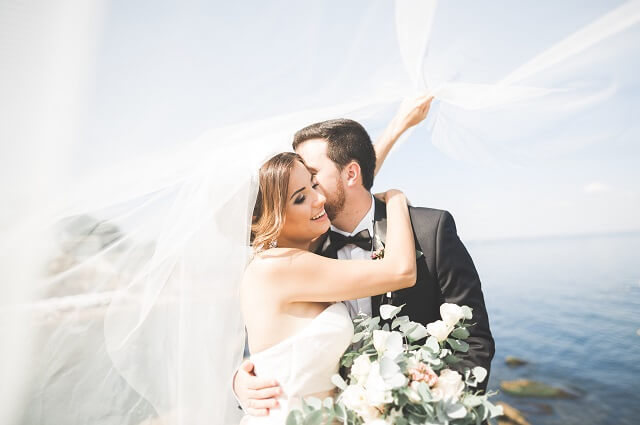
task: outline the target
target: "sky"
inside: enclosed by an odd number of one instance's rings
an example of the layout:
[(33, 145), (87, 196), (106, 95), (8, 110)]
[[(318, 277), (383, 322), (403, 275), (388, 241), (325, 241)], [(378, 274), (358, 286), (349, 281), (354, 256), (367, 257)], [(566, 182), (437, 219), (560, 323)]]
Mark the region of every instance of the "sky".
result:
[[(93, 63), (94, 73), (89, 86), (81, 142), (74, 147), (73, 169), (79, 174), (96, 167), (187, 143), (209, 129), (352, 100), (409, 84), (396, 42), (392, 2), (243, 2), (128, 2), (117, 0), (106, 3)], [(414, 205), (450, 210), (463, 240), (476, 240), (635, 231), (640, 231), (640, 152), (637, 102), (639, 94), (634, 73), (638, 69), (637, 23), (631, 35), (624, 33), (602, 49), (585, 52), (568, 68), (557, 71), (570, 86), (573, 69), (589, 69), (589, 82), (607, 81), (619, 88), (612, 100), (585, 123), (608, 132), (596, 142), (562, 140), (552, 147), (528, 136), (517, 145), (521, 155), (531, 146), (532, 157), (520, 158), (497, 157), (490, 161), (460, 160), (433, 145), (428, 124), (421, 125), (390, 155), (373, 189), (403, 188)], [(622, 2), (569, 2), (556, 5), (552, 2), (531, 2), (511, 11), (491, 2), (481, 7), (470, 2), (438, 7), (428, 60), (433, 80), (446, 79), (474, 82), (490, 82)], [(362, 120), (374, 140), (380, 134), (396, 105), (391, 105), (373, 117)], [(495, 121), (502, 133), (518, 139), (518, 127), (506, 121)], [(560, 122), (562, 131), (571, 134), (584, 124), (569, 119)], [(604, 53), (613, 51), (611, 62)]]

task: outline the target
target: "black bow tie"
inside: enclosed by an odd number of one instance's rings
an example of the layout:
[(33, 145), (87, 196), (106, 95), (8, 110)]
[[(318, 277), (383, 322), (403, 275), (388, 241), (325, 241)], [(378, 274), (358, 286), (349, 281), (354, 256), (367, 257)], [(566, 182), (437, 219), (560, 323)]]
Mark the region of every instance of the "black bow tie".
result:
[(331, 246), (335, 247), (336, 251), (340, 250), (340, 249), (349, 244), (353, 244), (365, 250), (366, 251), (370, 251), (372, 248), (372, 240), (368, 229), (366, 229), (352, 236), (346, 236), (340, 233), (332, 231), (330, 232), (330, 236)]

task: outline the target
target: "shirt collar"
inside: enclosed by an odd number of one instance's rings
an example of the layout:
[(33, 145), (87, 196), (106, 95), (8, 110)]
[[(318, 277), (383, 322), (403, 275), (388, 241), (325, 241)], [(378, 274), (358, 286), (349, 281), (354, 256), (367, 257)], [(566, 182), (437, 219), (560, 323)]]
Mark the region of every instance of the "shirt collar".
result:
[(360, 222), (356, 227), (353, 232), (349, 233), (341, 230), (331, 225), (331, 230), (346, 236), (352, 236), (358, 233), (363, 230), (367, 229), (371, 235), (373, 232), (373, 225), (374, 217), (375, 203), (372, 194), (371, 196), (371, 204), (370, 208)]

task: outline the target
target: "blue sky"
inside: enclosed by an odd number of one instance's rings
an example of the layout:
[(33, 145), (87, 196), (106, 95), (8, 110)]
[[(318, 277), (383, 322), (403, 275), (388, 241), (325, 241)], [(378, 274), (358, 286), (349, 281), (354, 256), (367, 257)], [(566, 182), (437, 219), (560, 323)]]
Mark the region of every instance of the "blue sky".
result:
[[(75, 167), (80, 170), (184, 143), (217, 126), (346, 101), (349, 97), (369, 93), (371, 81), (396, 81), (403, 68), (395, 44), (392, 2), (324, 2), (320, 4), (280, 1), (267, 4), (231, 2), (136, 3), (117, 1), (108, 2), (95, 63), (96, 72), (89, 98), (83, 141), (75, 150)], [(373, 189), (404, 188), (414, 204), (450, 210), (455, 216), (461, 237), (468, 240), (640, 230), (640, 183), (637, 111), (632, 110), (622, 122), (624, 128), (601, 143), (581, 144), (529, 161), (468, 162), (452, 159), (433, 146), (426, 127), (418, 128), (389, 158)], [(469, 31), (447, 39), (434, 32), (431, 61), (443, 54), (453, 60), (436, 68), (436, 75), (455, 74), (470, 79), (496, 75), (497, 70), (510, 69), (548, 45), (621, 2), (563, 2), (561, 12), (551, 3), (534, 2), (513, 11), (487, 8), (485, 12), (495, 14), (492, 25), (485, 27), (472, 2), (460, 5), (461, 10), (443, 7), (434, 29), (459, 26)], [(364, 122), (375, 139), (392, 113), (391, 108), (376, 120)], [(563, 14), (567, 25), (543, 26), (545, 17), (553, 13)], [(635, 107), (639, 92), (631, 89), (617, 97)], [(623, 38), (615, 41), (622, 50), (638, 51)], [(627, 73), (637, 68), (637, 60), (629, 60)], [(499, 29), (495, 23), (505, 22)]]

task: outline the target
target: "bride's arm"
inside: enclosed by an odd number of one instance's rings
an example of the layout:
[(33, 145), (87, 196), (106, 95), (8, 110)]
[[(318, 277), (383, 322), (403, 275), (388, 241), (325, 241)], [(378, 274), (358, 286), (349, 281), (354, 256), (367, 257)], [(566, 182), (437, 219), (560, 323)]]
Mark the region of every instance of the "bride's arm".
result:
[(260, 267), (263, 274), (272, 285), (269, 290), (283, 302), (310, 301), (330, 301), (354, 299), (406, 288), (414, 285), (416, 278), (415, 245), (408, 210), (406, 198), (402, 192), (393, 190), (386, 193), (387, 213), (387, 234), (384, 258), (375, 261), (363, 260), (338, 260), (326, 258), (307, 251), (297, 250), (278, 250), (270, 255), (264, 255)]
[(374, 175), (377, 175), (388, 154), (399, 137), (409, 128), (419, 123), (425, 119), (428, 113), (433, 97), (428, 95), (424, 95), (416, 98), (403, 101), (396, 114), (392, 120), (374, 144), (376, 156), (376, 166)]

